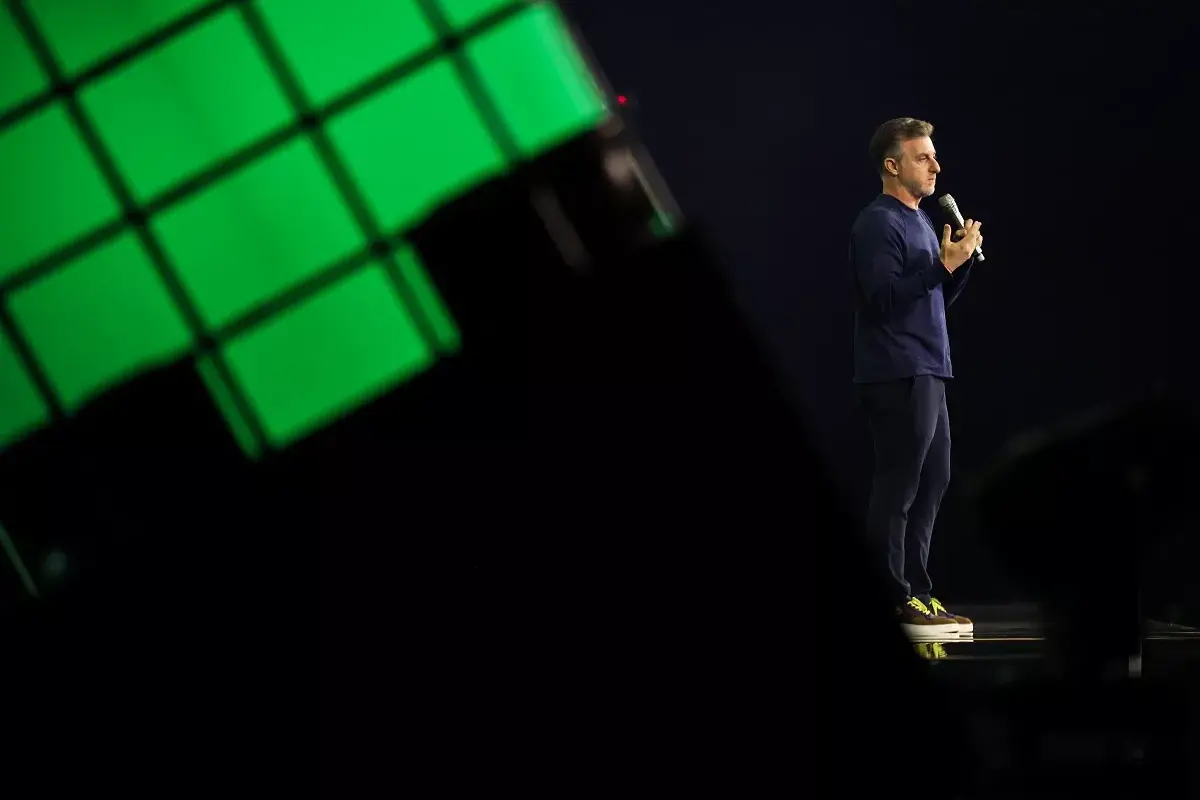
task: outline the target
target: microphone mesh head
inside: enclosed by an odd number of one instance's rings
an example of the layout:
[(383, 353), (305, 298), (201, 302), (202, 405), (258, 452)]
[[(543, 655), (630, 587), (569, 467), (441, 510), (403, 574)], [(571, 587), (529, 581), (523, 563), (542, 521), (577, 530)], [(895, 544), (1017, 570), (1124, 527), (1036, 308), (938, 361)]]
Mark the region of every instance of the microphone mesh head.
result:
[(941, 196), (938, 200), (939, 204), (950, 217), (960, 225), (964, 224), (963, 218), (952, 195), (947, 193)]

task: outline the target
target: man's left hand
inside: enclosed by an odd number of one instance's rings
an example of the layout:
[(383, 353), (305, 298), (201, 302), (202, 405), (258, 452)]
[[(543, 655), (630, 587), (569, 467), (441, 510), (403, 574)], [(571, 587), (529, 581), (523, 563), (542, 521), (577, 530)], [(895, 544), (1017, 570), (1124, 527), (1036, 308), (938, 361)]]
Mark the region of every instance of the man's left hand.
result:
[[(953, 235), (953, 241), (959, 241), (966, 235), (966, 231), (963, 229), (958, 229)], [(978, 245), (981, 249), (983, 241), (983, 236), (980, 232), (978, 235)]]

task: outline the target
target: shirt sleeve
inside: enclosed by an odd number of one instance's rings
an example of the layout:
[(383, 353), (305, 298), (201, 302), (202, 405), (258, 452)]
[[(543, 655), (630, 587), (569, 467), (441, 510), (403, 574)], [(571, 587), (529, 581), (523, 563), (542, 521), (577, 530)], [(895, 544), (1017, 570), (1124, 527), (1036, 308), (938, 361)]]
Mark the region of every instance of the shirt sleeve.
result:
[(902, 220), (891, 214), (872, 214), (863, 218), (852, 234), (852, 259), (857, 281), (868, 308), (876, 315), (884, 317), (921, 299), (951, 277), (951, 273), (935, 258), (918, 270), (907, 275), (903, 274), (905, 242)]
[(970, 270), (975, 260), (973, 255), (969, 260), (957, 269), (952, 275), (950, 281), (943, 287), (945, 308), (949, 308), (960, 295), (968, 280), (970, 275)]

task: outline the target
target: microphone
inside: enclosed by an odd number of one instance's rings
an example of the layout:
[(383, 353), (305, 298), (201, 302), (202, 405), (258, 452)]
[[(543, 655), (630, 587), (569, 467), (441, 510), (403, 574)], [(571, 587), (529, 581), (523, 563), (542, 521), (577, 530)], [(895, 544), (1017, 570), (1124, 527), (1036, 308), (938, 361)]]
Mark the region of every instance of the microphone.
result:
[[(942, 195), (938, 201), (939, 204), (949, 217), (955, 221), (959, 229), (965, 228), (965, 221), (953, 197), (949, 193)], [(980, 247), (976, 247), (973, 255), (976, 260), (980, 262), (986, 261)]]

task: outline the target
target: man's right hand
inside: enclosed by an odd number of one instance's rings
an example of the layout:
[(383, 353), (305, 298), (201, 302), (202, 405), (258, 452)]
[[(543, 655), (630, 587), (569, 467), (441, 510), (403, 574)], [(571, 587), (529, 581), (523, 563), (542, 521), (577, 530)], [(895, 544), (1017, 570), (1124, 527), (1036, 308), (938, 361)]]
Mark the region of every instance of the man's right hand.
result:
[(982, 223), (978, 221), (966, 220), (962, 231), (958, 231), (961, 236), (957, 241), (951, 241), (951, 228), (948, 224), (944, 226), (941, 244), (940, 258), (942, 263), (949, 272), (953, 273), (971, 258), (976, 248), (982, 245), (982, 236), (980, 230)]

